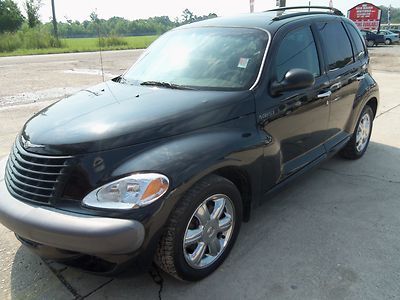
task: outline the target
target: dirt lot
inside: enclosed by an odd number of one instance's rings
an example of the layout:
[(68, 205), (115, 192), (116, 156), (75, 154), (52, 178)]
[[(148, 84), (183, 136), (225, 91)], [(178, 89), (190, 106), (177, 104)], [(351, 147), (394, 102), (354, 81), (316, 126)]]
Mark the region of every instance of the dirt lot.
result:
[[(163, 299), (354, 299), (398, 299), (400, 294), (400, 196), (400, 46), (371, 48), (373, 74), (381, 87), (381, 102), (369, 150), (363, 159), (351, 163), (336, 157), (325, 163), (254, 212), (251, 222), (244, 225), (236, 245), (230, 257), (216, 273), (199, 283), (189, 284), (178, 282), (163, 274), (164, 282), (161, 295)], [(45, 106), (64, 96), (101, 81), (99, 55), (93, 53), (0, 58), (0, 157), (7, 155), (12, 142), (26, 119)], [(107, 278), (91, 275), (53, 263), (44, 262), (21, 246), (10, 231), (0, 225), (0, 299), (158, 299), (159, 286), (148, 273), (130, 278)], [(137, 59), (141, 51), (104, 52), (104, 68), (107, 79), (121, 73)]]

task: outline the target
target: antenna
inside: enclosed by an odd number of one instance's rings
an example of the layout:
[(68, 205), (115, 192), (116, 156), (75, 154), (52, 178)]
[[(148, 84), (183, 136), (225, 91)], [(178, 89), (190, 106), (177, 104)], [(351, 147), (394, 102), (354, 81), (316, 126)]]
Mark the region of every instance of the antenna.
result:
[(100, 61), (101, 67), (101, 71), (103, 83), (105, 81), (104, 70), (103, 63), (102, 50), (101, 41), (100, 32), (100, 28), (99, 30), (100, 25), (98, 23), (97, 29), (98, 33), (99, 47)]
[(92, 12), (90, 16), (93, 22), (94, 21), (97, 25), (97, 30), (99, 47), (100, 61), (101, 67), (101, 71), (103, 82), (105, 82), (104, 69), (103, 65), (102, 48), (101, 44), (100, 27), (100, 21), (97, 14), (97, 7), (94, 12)]
[(108, 84), (105, 80), (104, 69), (103, 64), (102, 49), (101, 45), (100, 26), (100, 19), (99, 21), (96, 11), (97, 13), (97, 8), (94, 13), (93, 11), (91, 14), (92, 21), (93, 19), (97, 24), (97, 29), (99, 45), (99, 52), (100, 56), (101, 70), (103, 82), (104, 82), (108, 89), (108, 90), (117, 103), (119, 103), (119, 101), (116, 97), (112, 91), (112, 90)]

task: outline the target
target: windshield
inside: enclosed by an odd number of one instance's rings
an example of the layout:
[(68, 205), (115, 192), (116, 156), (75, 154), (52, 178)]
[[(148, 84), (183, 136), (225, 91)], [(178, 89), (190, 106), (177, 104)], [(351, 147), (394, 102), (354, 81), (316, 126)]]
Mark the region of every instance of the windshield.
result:
[(158, 85), (164, 87), (175, 87), (218, 90), (239, 90), (248, 89), (254, 84), (260, 69), (268, 40), (268, 35), (263, 30), (246, 28), (205, 27), (201, 28), (180, 29), (169, 32), (153, 43), (133, 67), (124, 75), (123, 79), (133, 84)]

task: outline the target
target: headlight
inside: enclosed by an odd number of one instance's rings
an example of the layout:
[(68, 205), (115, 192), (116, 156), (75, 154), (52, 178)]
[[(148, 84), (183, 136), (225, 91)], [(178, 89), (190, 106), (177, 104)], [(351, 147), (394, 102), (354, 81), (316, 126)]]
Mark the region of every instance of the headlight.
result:
[(89, 193), (82, 201), (85, 206), (107, 209), (133, 209), (143, 207), (149, 205), (163, 196), (168, 189), (169, 185), (169, 181), (167, 177), (163, 175), (154, 173), (145, 173), (141, 174), (135, 174), (128, 176), (107, 184)]

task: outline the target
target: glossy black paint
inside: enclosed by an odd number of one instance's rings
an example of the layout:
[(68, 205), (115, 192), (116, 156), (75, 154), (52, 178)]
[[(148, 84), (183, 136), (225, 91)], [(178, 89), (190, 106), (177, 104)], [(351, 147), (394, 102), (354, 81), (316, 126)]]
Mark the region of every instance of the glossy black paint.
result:
[(45, 148), (37, 148), (36, 152), (56, 155), (69, 154), (78, 154), (118, 148), (125, 146), (142, 143), (180, 134), (210, 126), (254, 112), (254, 102), (251, 91), (229, 92), (197, 91), (178, 90), (148, 87), (136, 86), (109, 81), (87, 90), (81, 91), (42, 110), (25, 124), (22, 135), (34, 144), (45, 145)]
[[(173, 90), (169, 89), (126, 85), (112, 81), (97, 86), (60, 101), (45, 109), (29, 120), (23, 128), (22, 136), (34, 144), (45, 146), (28, 150), (39, 154), (56, 155), (73, 155), (73, 161), (66, 181), (58, 198), (52, 200), (51, 205), (60, 210), (99, 216), (134, 219), (144, 224), (146, 233), (145, 241), (139, 251), (116, 257), (102, 257), (106, 260), (121, 263), (135, 258), (143, 263), (151, 261), (160, 236), (171, 212), (183, 194), (198, 180), (211, 173), (221, 174), (237, 184), (242, 194), (247, 218), (251, 206), (256, 205), (294, 178), (340, 150), (350, 137), (363, 107), (370, 101), (377, 105), (379, 98), (377, 85), (369, 73), (369, 57), (334, 72), (327, 72), (324, 49), (314, 25), (318, 21), (350, 22), (343, 17), (325, 15), (299, 16), (276, 21), (271, 21), (275, 14), (264, 13), (234, 18), (220, 18), (187, 26), (237, 26), (262, 28), (269, 31), (272, 40), (260, 79), (253, 90), (233, 92)], [(169, 177), (171, 186), (166, 197), (142, 209), (123, 212), (84, 208), (81, 204), (82, 198), (92, 190), (106, 183), (133, 173), (146, 171), (159, 172)], [(279, 44), (285, 34), (302, 26), (311, 26), (315, 39), (322, 73), (311, 87), (282, 91), (278, 94), (271, 92), (271, 86), (275, 79), (273, 75), (274, 61)], [(331, 96), (323, 98), (317, 96), (328, 91), (333, 91)]]

